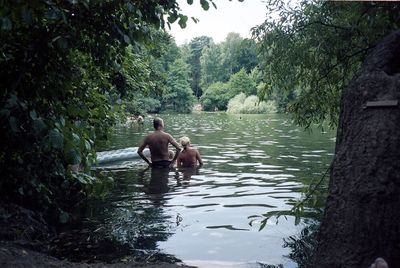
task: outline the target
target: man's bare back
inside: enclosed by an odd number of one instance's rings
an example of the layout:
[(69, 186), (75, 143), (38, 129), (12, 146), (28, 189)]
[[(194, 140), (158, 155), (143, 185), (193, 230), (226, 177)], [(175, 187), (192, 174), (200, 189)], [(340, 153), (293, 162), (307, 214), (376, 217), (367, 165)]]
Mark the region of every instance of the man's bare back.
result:
[[(165, 166), (169, 166), (173, 164), (176, 160), (178, 156), (181, 149), (180, 148), (179, 144), (175, 141), (171, 135), (163, 131), (164, 125), (162, 119), (156, 118), (154, 121), (154, 125), (155, 131), (147, 136), (139, 147), (137, 151), (140, 157), (144, 160), (151, 166), (158, 165)], [(170, 143), (176, 148), (176, 152), (172, 161), (170, 160), (168, 146)], [(146, 147), (147, 145), (150, 149), (151, 157), (151, 161), (143, 155), (143, 151)]]
[(154, 131), (154, 132), (148, 135), (145, 139), (142, 145), (145, 144), (149, 147), (151, 154), (151, 161), (170, 160), (169, 158), (169, 154), (168, 145), (173, 143), (175, 141), (174, 140), (171, 135), (166, 133), (162, 131)]

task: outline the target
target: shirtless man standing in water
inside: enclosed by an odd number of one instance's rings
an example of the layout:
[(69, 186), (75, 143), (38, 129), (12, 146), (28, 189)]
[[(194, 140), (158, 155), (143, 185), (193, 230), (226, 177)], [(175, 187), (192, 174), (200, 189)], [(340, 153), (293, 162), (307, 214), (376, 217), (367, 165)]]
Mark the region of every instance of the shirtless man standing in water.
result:
[[(179, 144), (175, 141), (171, 135), (163, 131), (164, 129), (164, 121), (160, 118), (156, 118), (153, 120), (153, 124), (155, 131), (147, 136), (139, 147), (137, 151), (138, 155), (152, 167), (162, 167), (160, 168), (172, 167), (178, 156), (181, 150)], [(176, 149), (175, 155), (172, 160), (170, 160), (168, 146), (171, 143)], [(143, 150), (147, 147), (148, 146), (150, 150), (151, 157), (151, 161), (143, 154)]]
[(196, 167), (198, 161), (200, 167), (201, 165), (202, 167), (203, 163), (200, 154), (198, 150), (190, 146), (190, 139), (187, 137), (182, 137), (180, 140), (181, 145), (183, 146), (183, 150), (179, 155), (177, 159), (177, 166), (180, 167)]

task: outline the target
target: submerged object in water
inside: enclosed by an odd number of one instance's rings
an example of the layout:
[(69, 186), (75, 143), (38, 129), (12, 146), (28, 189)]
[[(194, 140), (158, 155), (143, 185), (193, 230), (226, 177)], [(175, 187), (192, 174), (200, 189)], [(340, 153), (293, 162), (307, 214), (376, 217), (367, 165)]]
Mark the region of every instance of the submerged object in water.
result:
[[(118, 161), (129, 160), (133, 160), (140, 159), (140, 157), (137, 152), (138, 147), (129, 147), (127, 148), (109, 151), (97, 152), (97, 160), (98, 164), (113, 162)], [(146, 148), (143, 152), (145, 156), (149, 157), (150, 156), (150, 152), (148, 148)]]

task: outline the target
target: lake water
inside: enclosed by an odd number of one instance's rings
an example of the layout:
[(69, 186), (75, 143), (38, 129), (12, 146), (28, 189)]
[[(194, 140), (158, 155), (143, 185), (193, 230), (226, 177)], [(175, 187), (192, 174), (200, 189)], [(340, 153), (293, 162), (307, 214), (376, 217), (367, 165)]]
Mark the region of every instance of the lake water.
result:
[[(177, 140), (184, 135), (189, 136), (193, 145), (198, 148), (203, 158), (204, 166), (196, 171), (171, 171), (160, 175), (146, 169), (145, 162), (137, 160), (120, 162), (95, 170), (115, 179), (115, 185), (110, 195), (102, 201), (96, 201), (88, 211), (89, 216), (102, 222), (111, 237), (120, 243), (128, 244), (131, 248), (162, 252), (173, 255), (188, 264), (204, 267), (261, 267), (258, 263), (277, 265), (282, 263), (284, 267), (298, 267), (287, 256), (291, 250), (283, 247), (283, 238), (299, 233), (310, 220), (302, 220), (299, 225), (295, 225), (294, 217), (280, 218), (277, 225), (274, 219), (269, 220), (263, 231), (258, 231), (260, 225), (256, 220), (251, 227), (249, 216), (264, 214), (271, 211), (291, 210), (288, 200), (302, 198), (301, 190), (307, 187), (311, 181), (319, 179), (329, 166), (333, 156), (335, 131), (322, 132), (318, 128), (311, 132), (293, 125), (287, 116), (279, 115), (229, 115), (222, 113), (201, 113), (188, 115), (163, 115), (167, 132), (173, 135)], [(147, 117), (143, 126), (134, 125), (117, 127), (108, 144), (103, 144), (101, 150), (110, 150), (136, 146), (152, 129), (152, 117)], [(160, 176), (165, 178), (158, 182), (153, 180)]]

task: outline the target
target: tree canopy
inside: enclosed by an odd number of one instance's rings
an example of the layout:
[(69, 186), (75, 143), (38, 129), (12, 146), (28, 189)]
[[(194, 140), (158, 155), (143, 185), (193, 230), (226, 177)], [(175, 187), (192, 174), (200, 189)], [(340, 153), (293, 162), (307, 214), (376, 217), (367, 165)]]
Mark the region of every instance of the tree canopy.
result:
[(337, 124), (340, 92), (354, 74), (367, 54), (377, 43), (381, 38), (399, 27), (399, 5), (387, 2), (302, 1), (298, 6), (292, 6), (281, 0), (269, 0), (267, 4), (268, 14), (279, 14), (280, 20), (269, 16), (264, 23), (253, 29), (253, 33), (260, 44), (260, 56), (265, 76), (265, 87), (260, 96), (271, 94), (275, 91), (298, 92), (297, 96), (290, 105), (289, 110), (298, 124), (308, 127), (312, 123), (328, 121), (333, 125)]

